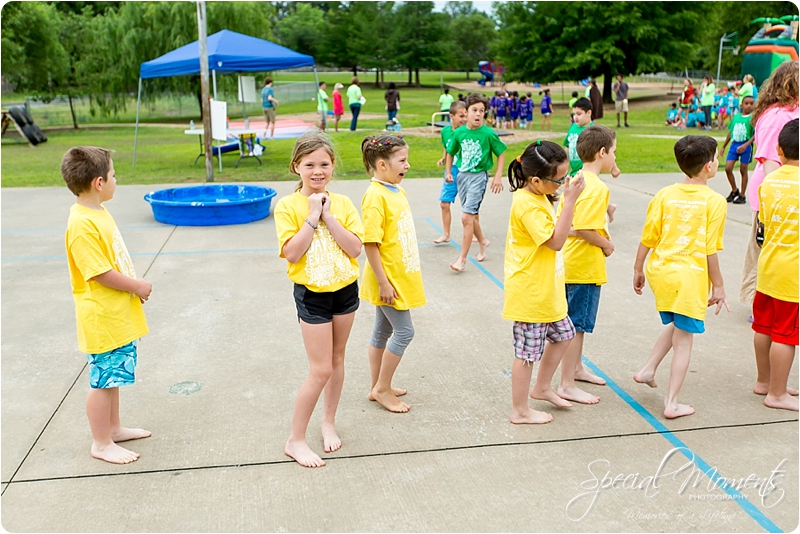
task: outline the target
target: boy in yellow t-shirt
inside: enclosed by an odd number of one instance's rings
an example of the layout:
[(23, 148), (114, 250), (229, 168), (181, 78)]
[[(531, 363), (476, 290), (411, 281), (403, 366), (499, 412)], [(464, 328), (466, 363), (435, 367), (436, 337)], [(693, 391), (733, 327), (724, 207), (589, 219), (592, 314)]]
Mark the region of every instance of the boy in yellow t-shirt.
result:
[(767, 407), (798, 411), (797, 391), (787, 391), (787, 382), (794, 358), (795, 349), (798, 345), (798, 277), (800, 249), (798, 242), (798, 188), (800, 184), (798, 161), (800, 154), (798, 138), (798, 118), (785, 124), (779, 135), (777, 151), (783, 165), (766, 176), (759, 189), (759, 219), (764, 223), (764, 241), (759, 257), (755, 299), (753, 305), (753, 318), (754, 342), (758, 375), (754, 391), (766, 395), (764, 402)]
[[(633, 376), (635, 381), (656, 388), (655, 375), (659, 365), (670, 349), (674, 351), (664, 415), (669, 419), (694, 414), (692, 406), (677, 403), (677, 398), (690, 362), (693, 335), (703, 333), (706, 308), (715, 304), (717, 315), (723, 305), (730, 311), (724, 290), (717, 252), (721, 250), (727, 206), (726, 199), (708, 187), (706, 182), (715, 176), (719, 165), (716, 139), (704, 136), (685, 136), (675, 144), (674, 151), (678, 165), (685, 174), (685, 181), (661, 189), (650, 202), (634, 267), (633, 287), (636, 293), (641, 295), (645, 282), (644, 261), (652, 248), (653, 252), (647, 265), (647, 278), (653, 291), (662, 323), (667, 326), (658, 339), (644, 367)], [(712, 286), (709, 299), (709, 280)]]
[(92, 434), (91, 456), (111, 463), (124, 464), (138, 460), (139, 454), (121, 447), (117, 443), (151, 436), (151, 432), (138, 428), (123, 428), (119, 419), (119, 386), (134, 384), (137, 359), (137, 340), (149, 332), (141, 304), (149, 299), (152, 289), (150, 282), (136, 278), (134, 267), (116, 223), (102, 203), (112, 199), (116, 188), (116, 178), (110, 151), (99, 147), (72, 147), (62, 158), (61, 174), (69, 189), (78, 198), (70, 210), (65, 240), (73, 297), (75, 301), (79, 349), (88, 355), (90, 386), (86, 401), (86, 411)]
[[(568, 313), (576, 331), (576, 336), (571, 340), (563, 357), (558, 395), (565, 399), (586, 404), (596, 404), (600, 398), (576, 387), (575, 380), (581, 380), (603, 385), (605, 381), (584, 369), (581, 363), (581, 358), (585, 333), (593, 333), (599, 304), (601, 285), (607, 282), (605, 259), (615, 251), (607, 230), (606, 213), (609, 205), (610, 193), (608, 187), (598, 178), (601, 172), (610, 173), (616, 166), (616, 137), (614, 131), (604, 126), (592, 125), (581, 131), (576, 143), (576, 152), (582, 163), (583, 175), (586, 185), (576, 202), (570, 235), (563, 250)], [(559, 215), (563, 207), (563, 200), (559, 205)]]

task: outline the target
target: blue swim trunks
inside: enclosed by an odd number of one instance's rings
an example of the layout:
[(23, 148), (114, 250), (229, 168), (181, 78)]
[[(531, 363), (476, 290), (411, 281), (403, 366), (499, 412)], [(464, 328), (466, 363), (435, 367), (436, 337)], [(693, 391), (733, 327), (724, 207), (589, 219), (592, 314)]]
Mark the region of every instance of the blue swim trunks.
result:
[(135, 380), (135, 369), (137, 362), (137, 340), (118, 348), (101, 354), (87, 354), (89, 369), (90, 387), (95, 389), (112, 388), (133, 384)]
[(737, 142), (732, 142), (725, 161), (736, 161), (740, 159), (741, 164), (748, 164), (752, 162), (752, 144), (750, 145), (740, 154), (736, 153), (738, 148), (746, 142)]
[[(459, 170), (454, 164), (451, 168), (451, 173), (453, 177), (453, 181), (449, 183), (444, 180), (439, 198), (440, 202), (450, 203), (454, 203), (458, 192), (457, 181)], [(445, 172), (445, 178), (446, 176), (446, 170)]]
[(663, 326), (674, 322), (674, 326), (689, 333), (696, 334), (700, 334), (704, 333), (704, 321), (688, 317), (684, 315), (671, 312), (659, 312)]

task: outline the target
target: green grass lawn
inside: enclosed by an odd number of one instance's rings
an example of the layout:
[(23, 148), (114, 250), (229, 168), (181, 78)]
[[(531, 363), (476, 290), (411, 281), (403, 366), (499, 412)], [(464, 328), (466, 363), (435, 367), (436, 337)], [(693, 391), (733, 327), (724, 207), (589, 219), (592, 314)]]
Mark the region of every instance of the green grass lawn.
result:
[[(206, 179), (202, 160), (193, 166), (199, 147), (197, 136), (186, 136), (181, 129), (146, 125), (140, 127), (136, 169), (132, 167), (134, 129), (129, 126), (83, 128), (77, 131), (69, 129), (47, 131), (48, 141), (32, 149), (16, 136), (7, 135), (2, 138), (2, 160), (0, 167), (3, 187), (42, 186), (62, 185), (59, 168), (62, 156), (68, 148), (78, 145), (98, 145), (115, 150), (115, 168), (121, 184), (201, 183)], [(678, 172), (672, 151), (675, 139), (637, 137), (641, 135), (665, 135), (678, 136), (679, 132), (663, 125), (668, 102), (631, 100), (630, 127), (618, 129), (618, 162), (622, 172)], [(261, 167), (255, 159), (243, 159), (238, 169), (233, 167), (239, 151), (223, 155), (224, 170), (220, 175), (215, 158), (215, 179), (219, 182), (269, 181), (297, 179), (287, 171), (295, 139), (263, 141), (266, 148)], [(359, 132), (349, 132), (349, 110), (340, 126), (341, 132), (332, 136), (338, 153), (337, 176), (342, 179), (366, 178), (359, 147), (364, 136), (379, 132), (385, 123), (385, 118), (359, 120)], [(401, 88), (401, 110), (399, 117), (404, 128), (423, 127), (438, 106), (438, 88)], [(410, 178), (441, 176), (441, 171), (435, 164), (442, 153), (438, 138), (405, 135), (410, 147)], [(368, 101), (361, 113), (383, 115), (383, 90), (365, 88), (363, 92)], [(310, 101), (279, 106), (279, 115), (314, 112), (315, 105)], [(566, 106), (556, 106), (552, 130), (565, 134), (568, 127), (568, 112)], [(517, 157), (531, 141), (509, 143), (508, 157)], [(606, 116), (598, 123), (614, 127), (613, 104), (605, 106)], [(534, 129), (539, 129), (540, 117), (537, 109), (534, 119)], [(188, 117), (165, 122), (186, 122), (188, 128)], [(725, 132), (713, 131), (714, 137), (724, 137)], [(707, 132), (689, 131), (693, 134), (703, 134)], [(564, 139), (560, 135), (555, 141), (560, 142)]]

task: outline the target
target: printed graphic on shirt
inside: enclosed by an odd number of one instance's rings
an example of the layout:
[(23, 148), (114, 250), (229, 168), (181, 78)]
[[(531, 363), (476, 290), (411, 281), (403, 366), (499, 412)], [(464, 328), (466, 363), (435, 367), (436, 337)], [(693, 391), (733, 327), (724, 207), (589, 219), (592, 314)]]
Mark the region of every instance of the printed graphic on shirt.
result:
[(114, 226), (112, 248), (115, 255), (115, 260), (121, 273), (129, 277), (134, 279), (136, 278), (135, 269), (120, 232), (118, 228)]
[(575, 161), (580, 159), (577, 153), (577, 141), (580, 134), (578, 133), (572, 133), (567, 136), (569, 156), (568, 157), (569, 161)]
[(745, 123), (737, 122), (734, 126), (732, 134), (732, 139), (736, 142), (742, 142), (748, 140), (747, 133), (747, 127)]
[(398, 222), (399, 239), (402, 249), (402, 258), (405, 268), (406, 273), (420, 271), (421, 267), (416, 234), (412, 216), (410, 210), (406, 209), (402, 213)]
[(469, 172), (478, 167), (482, 158), (482, 151), (480, 143), (478, 141), (471, 139), (464, 139), (461, 143), (461, 161), (463, 169)]
[(358, 270), (353, 268), (349, 256), (341, 249), (328, 229), (324, 222), (320, 221), (306, 254), (306, 262), (305, 271), (309, 280), (307, 285), (311, 286), (324, 287), (359, 276)]

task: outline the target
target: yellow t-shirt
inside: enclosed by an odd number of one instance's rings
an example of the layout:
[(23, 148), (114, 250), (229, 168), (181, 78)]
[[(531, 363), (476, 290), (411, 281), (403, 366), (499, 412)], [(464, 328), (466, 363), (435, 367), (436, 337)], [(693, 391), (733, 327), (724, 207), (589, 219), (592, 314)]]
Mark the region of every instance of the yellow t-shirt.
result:
[[(359, 268), (357, 259), (349, 257), (339, 246), (323, 221), (320, 219), (309, 247), (297, 263), (287, 262), (287, 273), (292, 282), (306, 287), (313, 292), (333, 292), (345, 287), (359, 278)], [(298, 191), (284, 197), (278, 202), (274, 211), (274, 217), (280, 252), (280, 257), (285, 258), (283, 247), (301, 228), (309, 214), (308, 197)], [(351, 200), (346, 196), (328, 192), (331, 213), (343, 227), (363, 240), (363, 225), (356, 209)]]
[[(579, 237), (568, 237), (563, 250), (566, 284), (590, 284), (601, 285), (607, 283), (605, 256), (601, 248), (591, 244)], [(596, 174), (582, 170), (586, 186), (576, 201), (572, 225), (575, 230), (595, 230), (606, 239), (610, 237), (607, 230), (606, 219), (606, 213), (610, 198), (610, 192), (608, 188)], [(557, 209), (559, 217), (564, 204), (563, 195)]]
[[(413, 219), (404, 189), (398, 186), (396, 193), (378, 182), (371, 182), (362, 199), (362, 212), (364, 223), (364, 243), (378, 243), (382, 265), (388, 279), (398, 295), (393, 308), (400, 310), (405, 310), (426, 305), (417, 240)], [(381, 301), (379, 284), (368, 260), (365, 265), (360, 293), (361, 298), (377, 306), (387, 305)]]
[(503, 319), (528, 323), (548, 323), (560, 321), (567, 316), (567, 303), (565, 289), (563, 254), (542, 245), (552, 237), (555, 227), (554, 207), (544, 195), (538, 195), (524, 189), (518, 189), (513, 195), (506, 245), (504, 267), (504, 298)]
[(765, 177), (759, 189), (759, 218), (765, 225), (765, 239), (759, 257), (756, 289), (761, 293), (786, 302), (798, 303), (798, 272), (800, 268), (799, 262), (798, 227), (798, 189), (800, 180), (798, 167), (785, 165)]
[(77, 336), (80, 350), (88, 354), (98, 354), (119, 348), (147, 334), (148, 328), (140, 299), (136, 294), (109, 288), (92, 279), (113, 269), (131, 278), (136, 278), (134, 267), (120, 232), (112, 216), (105, 208), (101, 212), (74, 203), (70, 210), (65, 240), (72, 292), (76, 307)]
[(640, 243), (652, 250), (646, 269), (646, 277), (655, 296), (657, 311), (677, 313), (699, 320), (705, 319), (710, 287), (707, 258), (723, 248), (723, 236), (727, 207), (725, 199), (705, 185), (674, 184), (660, 190), (650, 202)]

